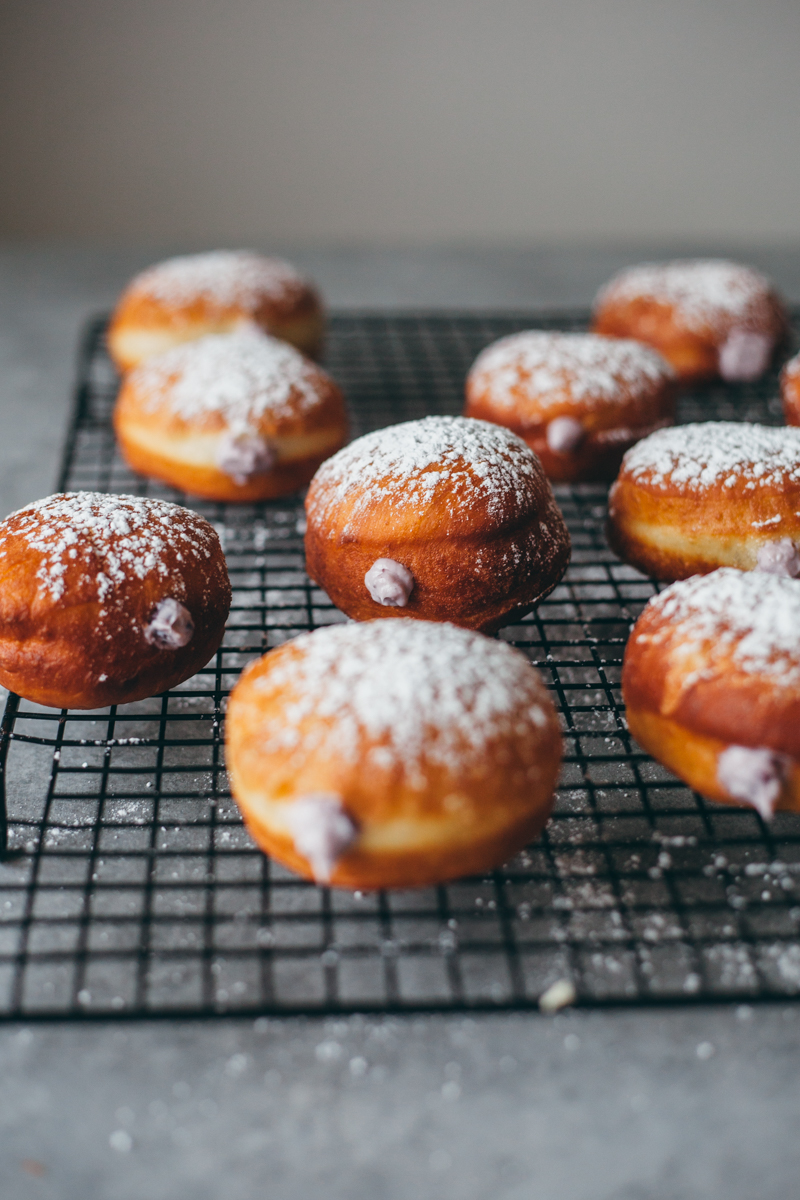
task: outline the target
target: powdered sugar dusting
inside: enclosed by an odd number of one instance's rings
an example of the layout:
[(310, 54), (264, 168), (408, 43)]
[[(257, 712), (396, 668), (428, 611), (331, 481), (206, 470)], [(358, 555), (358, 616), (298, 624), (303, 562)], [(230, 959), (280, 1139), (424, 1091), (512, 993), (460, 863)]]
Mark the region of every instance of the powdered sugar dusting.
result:
[(571, 398), (589, 406), (619, 402), (633, 395), (646, 393), (674, 378), (674, 371), (657, 352), (637, 341), (609, 338), (594, 334), (527, 331), (500, 339), (482, 352), (471, 369), (469, 384), (471, 390), (488, 392), (495, 406), (511, 409), (518, 404), (520, 393), (535, 400), (537, 405), (545, 409)]
[(484, 504), (489, 513), (499, 515), (511, 507), (518, 516), (530, 506), (530, 484), (543, 478), (539, 461), (521, 438), (500, 426), (472, 419), (435, 416), (381, 429), (361, 437), (326, 461), (316, 473), (308, 501), (308, 516), (324, 522), (358, 488), (352, 516), (368, 511), (376, 498), (390, 492), (395, 506), (421, 508), (437, 503), (437, 496), (446, 489), (455, 489), (460, 505)]
[(308, 285), (290, 264), (280, 259), (264, 257), (248, 251), (215, 251), (207, 253), (175, 257), (149, 268), (135, 279), (131, 287), (132, 292), (146, 294), (167, 305), (178, 306), (189, 304), (199, 299), (222, 308), (238, 308), (254, 314), (265, 298), (278, 302), (300, 297)]
[(152, 574), (166, 579), (170, 574), (172, 591), (178, 582), (165, 557), (168, 550), (173, 558), (210, 559), (216, 536), (207, 523), (179, 505), (155, 499), (87, 492), (58, 494), (36, 502), (16, 512), (0, 525), (0, 557), (6, 557), (8, 540), (22, 538), (30, 549), (41, 555), (36, 577), (43, 591), (54, 601), (65, 595), (65, 574), (79, 566), (83, 571), (81, 584), (90, 586), (99, 601), (114, 604), (116, 592), (131, 576), (141, 580)]
[(291, 346), (248, 325), (231, 333), (211, 336), (178, 346), (148, 361), (132, 373), (130, 380), (148, 409), (166, 408), (189, 423), (212, 414), (219, 414), (234, 433), (243, 432), (257, 424), (267, 415), (277, 420), (295, 415), (305, 415), (320, 405), (320, 381), (328, 381), (323, 372)]
[(747, 324), (756, 318), (771, 287), (766, 278), (753, 269), (724, 260), (705, 260), (700, 259), (644, 264), (624, 270), (612, 279), (599, 293), (595, 305), (596, 311), (604, 306), (644, 298), (674, 306), (684, 327), (694, 331), (723, 333), (734, 324)]
[(675, 583), (650, 602), (646, 611), (654, 611), (670, 622), (669, 628), (654, 634), (634, 634), (635, 640), (673, 641), (687, 658), (705, 651), (713, 656), (712, 661), (732, 660), (735, 667), (747, 674), (763, 674), (788, 687), (796, 687), (800, 681), (800, 582), (781, 576), (723, 568), (711, 573)]
[(333, 626), (300, 636), (291, 644), (303, 653), (302, 657), (285, 656), (254, 684), (264, 695), (280, 694), (282, 702), (261, 732), (267, 752), (295, 751), (298, 757), (332, 754), (356, 763), (366, 751), (374, 763), (389, 770), (398, 765), (412, 781), (419, 776), (423, 759), (453, 770), (478, 766), (492, 740), (521, 726), (520, 735), (531, 740), (531, 722), (538, 728), (547, 724), (549, 704), (545, 689), (525, 657), (508, 645), (450, 625), (404, 619)]
[(672, 484), (696, 490), (721, 484), (732, 487), (743, 480), (746, 488), (781, 486), (789, 482), (800, 482), (800, 428), (786, 427), (776, 428), (747, 423), (707, 422), (662, 429), (650, 435), (631, 448), (624, 457), (621, 474), (639, 481), (645, 479), (655, 485)]

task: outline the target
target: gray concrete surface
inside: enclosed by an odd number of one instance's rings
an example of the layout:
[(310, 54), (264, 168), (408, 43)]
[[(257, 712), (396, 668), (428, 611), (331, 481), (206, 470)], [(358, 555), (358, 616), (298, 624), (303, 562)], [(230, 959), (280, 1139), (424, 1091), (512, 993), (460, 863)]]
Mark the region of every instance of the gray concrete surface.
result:
[[(575, 1012), (548, 1019), (537, 1015), (454, 1018), (249, 1021), (48, 1023), (0, 1028), (0, 1197), (4, 1200), (333, 1200), (485, 1200), (718, 1200), (784, 1200), (797, 1194), (800, 1156), (796, 1131), (800, 1069), (800, 1007), (769, 1005), (762, 1007)], [(76, 336), (87, 314), (106, 308), (131, 271), (149, 261), (151, 253), (8, 247), (0, 251), (0, 508), (3, 513), (51, 490), (68, 411)], [(309, 252), (296, 256), (319, 280), (333, 306), (379, 307), (580, 305), (613, 269), (646, 253), (641, 247), (616, 250)], [(800, 249), (750, 251), (743, 256), (767, 269), (793, 300), (800, 300)]]
[(719, 1009), (687, 1011), (574, 1013), (550, 1019), (533, 1016), (377, 1020), (168, 1023), (7, 1028), (0, 1033), (0, 1194), (6, 1200), (351, 1200), (597, 1200), (789, 1200), (796, 1195), (800, 1152), (796, 1137), (800, 1009)]

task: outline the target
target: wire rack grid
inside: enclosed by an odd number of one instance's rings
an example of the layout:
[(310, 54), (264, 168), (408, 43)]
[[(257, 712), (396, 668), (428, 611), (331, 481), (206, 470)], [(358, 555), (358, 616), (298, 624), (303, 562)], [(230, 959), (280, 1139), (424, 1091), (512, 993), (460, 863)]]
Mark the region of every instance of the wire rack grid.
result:
[[(627, 732), (619, 684), (625, 637), (656, 585), (613, 557), (604, 539), (605, 487), (585, 484), (556, 489), (574, 541), (572, 562), (562, 583), (536, 612), (500, 634), (527, 653), (548, 682), (562, 718), (566, 754), (553, 817), (540, 840), (492, 875), (430, 889), (363, 894), (316, 888), (260, 854), (245, 831), (227, 788), (222, 739), (225, 698), (245, 662), (299, 633), (344, 619), (304, 573), (301, 497), (242, 507), (199, 503), (129, 473), (116, 451), (109, 417), (118, 383), (105, 352), (103, 320), (89, 327), (79, 355), (79, 379), (59, 487), (158, 495), (188, 503), (210, 518), (222, 536), (235, 594), (224, 645), (206, 669), (174, 691), (139, 703), (90, 713), (48, 710), (10, 695), (0, 730), (0, 760), (6, 781), (9, 849), (0, 865), (0, 1014), (4, 1017), (501, 1009), (531, 1008), (551, 982), (571, 979), (580, 1004), (640, 1004), (781, 998), (800, 993), (800, 820), (781, 814), (767, 827), (753, 811), (706, 803), (638, 749)], [(326, 365), (347, 392), (355, 433), (431, 413), (459, 413), (466, 370), (482, 346), (521, 327), (585, 328), (585, 314), (334, 315), (331, 322)], [(679, 419), (730, 418), (781, 421), (774, 373), (758, 385), (710, 387), (684, 396)]]

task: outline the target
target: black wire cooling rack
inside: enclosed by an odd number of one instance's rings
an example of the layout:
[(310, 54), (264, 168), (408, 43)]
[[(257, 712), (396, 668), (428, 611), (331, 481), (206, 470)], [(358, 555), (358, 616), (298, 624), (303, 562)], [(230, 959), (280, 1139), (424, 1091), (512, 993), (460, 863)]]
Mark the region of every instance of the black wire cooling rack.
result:
[[(780, 815), (767, 827), (753, 811), (705, 803), (637, 748), (628, 735), (619, 688), (622, 653), (630, 626), (656, 586), (614, 557), (604, 540), (605, 488), (589, 484), (556, 489), (573, 538), (573, 558), (564, 581), (536, 612), (501, 634), (527, 653), (551, 687), (563, 721), (566, 757), (554, 815), (540, 841), (493, 874), (432, 889), (364, 894), (326, 890), (300, 880), (261, 854), (248, 837), (227, 789), (222, 737), (225, 697), (245, 662), (301, 632), (344, 619), (304, 574), (301, 498), (239, 508), (196, 502), (131, 474), (117, 455), (109, 419), (117, 382), (104, 348), (104, 321), (91, 325), (81, 348), (75, 406), (59, 487), (157, 495), (190, 503), (213, 522), (222, 536), (235, 593), (224, 645), (206, 669), (175, 691), (135, 704), (89, 713), (48, 710), (10, 696), (0, 731), (0, 752), (7, 792), (9, 850), (0, 865), (0, 1014), (6, 1017), (294, 1012), (508, 1009), (530, 1007), (554, 980), (571, 979), (582, 1004), (768, 999), (800, 993), (800, 817)], [(349, 396), (355, 433), (433, 412), (459, 413), (466, 370), (480, 349), (495, 338), (523, 327), (584, 328), (585, 315), (336, 315), (331, 323), (326, 364)], [(775, 374), (755, 386), (707, 388), (684, 397), (680, 419), (727, 418), (781, 421)]]

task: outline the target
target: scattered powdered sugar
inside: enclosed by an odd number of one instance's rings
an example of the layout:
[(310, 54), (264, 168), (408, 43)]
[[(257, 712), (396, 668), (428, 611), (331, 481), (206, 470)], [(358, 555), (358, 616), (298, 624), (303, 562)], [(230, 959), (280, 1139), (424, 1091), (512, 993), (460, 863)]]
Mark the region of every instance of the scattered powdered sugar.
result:
[(136, 277), (131, 286), (131, 292), (150, 296), (164, 304), (177, 306), (190, 304), (199, 298), (222, 308), (236, 307), (254, 313), (266, 297), (274, 301), (293, 299), (305, 291), (307, 284), (290, 264), (280, 259), (266, 257), (247, 251), (215, 251), (208, 253), (175, 257), (153, 266)]
[(750, 489), (760, 486), (780, 486), (788, 482), (800, 482), (800, 428), (788, 427), (777, 428), (748, 423), (709, 422), (666, 428), (655, 432), (633, 446), (625, 455), (621, 474), (638, 481), (646, 477), (648, 482), (656, 485), (669, 484), (684, 486), (694, 490), (721, 484), (731, 487), (741, 481)]
[(800, 681), (800, 582), (781, 576), (722, 568), (711, 573), (675, 583), (649, 602), (646, 612), (655, 611), (670, 622), (669, 628), (653, 634), (635, 634), (636, 640), (669, 641), (681, 647), (681, 653), (688, 658), (706, 649), (717, 660), (730, 659), (737, 669), (747, 674), (764, 674), (787, 686), (796, 687)]
[(287, 343), (271, 337), (251, 324), (230, 333), (210, 336), (180, 345), (148, 361), (132, 374), (131, 379), (145, 406), (151, 409), (165, 408), (187, 421), (195, 421), (207, 415), (219, 414), (234, 433), (246, 431), (267, 415), (277, 419), (306, 414), (320, 404), (320, 380), (326, 378), (318, 368)]
[(390, 492), (395, 506), (422, 508), (437, 503), (437, 491), (455, 489), (460, 505), (485, 504), (490, 514), (501, 515), (512, 504), (517, 517), (530, 505), (530, 484), (543, 478), (539, 461), (521, 438), (503, 427), (467, 418), (434, 416), (373, 431), (353, 442), (325, 462), (315, 475), (308, 501), (308, 515), (326, 522), (343, 502), (352, 500), (353, 489), (359, 489), (351, 516), (357, 517), (370, 509), (376, 498)]
[(724, 260), (680, 260), (666, 263), (647, 263), (624, 270), (612, 279), (599, 293), (595, 305), (596, 312), (606, 305), (644, 298), (674, 306), (684, 327), (697, 331), (724, 332), (734, 323), (747, 323), (757, 317), (770, 286), (766, 278), (753, 269)]
[(333, 626), (299, 636), (291, 645), (304, 654), (276, 661), (254, 686), (265, 695), (281, 695), (281, 705), (260, 732), (267, 752), (295, 752), (299, 757), (335, 755), (356, 762), (364, 752), (364, 741), (374, 742), (368, 754), (381, 768), (404, 767), (410, 780), (418, 779), (423, 760), (454, 770), (479, 765), (492, 739), (513, 731), (524, 734), (547, 724), (549, 705), (543, 685), (523, 654), (508, 645), (452, 625), (398, 619)]
[(546, 408), (570, 398), (590, 406), (621, 401), (633, 394), (652, 392), (652, 388), (674, 378), (674, 371), (657, 352), (640, 342), (585, 333), (558, 333), (527, 331), (503, 338), (488, 347), (479, 355), (470, 372), (469, 389), (488, 391), (493, 403), (502, 408), (515, 408), (520, 392), (535, 400), (540, 407)]
[(794, 992), (800, 991), (800, 946), (795, 943), (776, 943), (767, 947), (764, 953), (764, 963), (775, 967), (780, 982), (785, 986), (787, 991)]
[(0, 557), (6, 557), (8, 539), (23, 539), (29, 548), (41, 556), (36, 576), (43, 590), (55, 601), (65, 593), (67, 571), (80, 564), (84, 572), (82, 582), (95, 585), (97, 600), (114, 603), (114, 592), (132, 576), (141, 580), (153, 573), (163, 578), (171, 574), (164, 552), (170, 551), (178, 561), (210, 557), (216, 536), (207, 523), (179, 505), (156, 499), (88, 492), (56, 494), (29, 505), (13, 514), (0, 525)]

